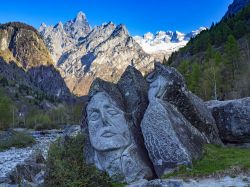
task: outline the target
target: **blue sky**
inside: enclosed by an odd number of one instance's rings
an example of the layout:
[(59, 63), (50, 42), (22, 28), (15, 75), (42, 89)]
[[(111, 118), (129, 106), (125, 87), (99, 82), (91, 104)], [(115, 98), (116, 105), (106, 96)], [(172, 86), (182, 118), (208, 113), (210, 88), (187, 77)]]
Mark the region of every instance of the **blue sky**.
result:
[(0, 23), (3, 23), (11, 21), (19, 21), (24, 22), (38, 28), (41, 23), (44, 22), (48, 25), (53, 25), (60, 21), (64, 22), (74, 18), (78, 11), (82, 11), (86, 14), (87, 18), (92, 26), (99, 25), (104, 22), (112, 21), (117, 24), (121, 23), (125, 24), (129, 31), (133, 35), (141, 35), (149, 31), (153, 33), (160, 30), (176, 30), (186, 32), (197, 29), (201, 26), (210, 26), (212, 22), (218, 22), (222, 17), (226, 11), (228, 6), (234, 0), (153, 0), (76, 0), (11, 0), (7, 1), (2, 1), (0, 7)]

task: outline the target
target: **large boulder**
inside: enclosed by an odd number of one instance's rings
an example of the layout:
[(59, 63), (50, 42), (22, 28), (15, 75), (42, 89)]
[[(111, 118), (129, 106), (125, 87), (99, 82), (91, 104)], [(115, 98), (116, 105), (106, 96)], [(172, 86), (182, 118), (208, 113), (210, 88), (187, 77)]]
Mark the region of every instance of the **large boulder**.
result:
[(149, 86), (148, 84), (142, 75), (140, 71), (139, 71), (134, 67), (129, 65), (121, 77), (117, 84), (120, 91), (124, 99), (125, 104), (127, 113), (130, 114), (133, 121), (133, 125), (140, 129), (140, 123), (143, 117), (145, 111), (148, 105), (148, 90)]
[(12, 184), (29, 183), (30, 186), (37, 186), (43, 184), (44, 180), (45, 162), (46, 162), (44, 157), (43, 156), (41, 151), (39, 150), (35, 150), (30, 157), (23, 162), (24, 163), (19, 164), (8, 174), (9, 182)]
[(218, 127), (220, 136), (223, 142), (228, 143), (250, 143), (250, 97), (246, 98), (240, 99), (237, 100), (221, 101), (210, 101), (206, 103), (209, 109), (211, 110), (214, 117), (216, 121), (216, 123)]
[(148, 101), (148, 90), (149, 86), (148, 84), (142, 75), (140, 71), (138, 71), (135, 67), (131, 66), (128, 66), (118, 82), (117, 85), (124, 99), (126, 114), (127, 112), (127, 116), (131, 122), (130, 130), (133, 135), (135, 142), (137, 145), (142, 158), (144, 158), (144, 159), (147, 164), (148, 165), (152, 165), (149, 158), (148, 153), (145, 147), (140, 125), (149, 102)]
[(135, 140), (131, 128), (133, 126), (126, 112), (122, 94), (116, 85), (99, 79), (96, 79), (91, 86), (89, 93), (89, 101), (85, 110), (83, 123), (84, 129), (88, 137), (89, 142), (87, 147), (90, 151), (90, 153), (86, 155), (88, 163), (93, 163), (99, 169), (105, 171), (116, 181), (124, 181), (128, 183), (145, 178), (146, 179), (153, 178), (153, 172), (150, 166), (141, 153), (141, 150)]
[(146, 147), (149, 153), (150, 158), (153, 163), (157, 176), (160, 177), (164, 174), (173, 172), (178, 166), (183, 165), (191, 166), (193, 159), (199, 159), (202, 155), (202, 150), (203, 146), (206, 142), (205, 137), (194, 127), (185, 118), (173, 105), (156, 98), (154, 101), (151, 101), (146, 111), (143, 119), (141, 125)]
[(215, 121), (211, 113), (207, 107), (204, 103), (200, 98), (193, 94), (188, 90), (183, 77), (177, 70), (171, 67), (167, 67), (159, 63), (155, 63), (155, 68), (153, 72), (148, 75), (147, 80), (149, 83), (156, 82), (155, 80), (161, 77), (162, 81), (157, 84), (161, 84), (160, 88), (161, 87), (155, 96), (176, 106), (178, 109), (191, 124), (195, 127), (203, 134), (207, 137), (207, 143), (221, 144), (221, 141), (219, 137), (218, 130), (216, 126)]

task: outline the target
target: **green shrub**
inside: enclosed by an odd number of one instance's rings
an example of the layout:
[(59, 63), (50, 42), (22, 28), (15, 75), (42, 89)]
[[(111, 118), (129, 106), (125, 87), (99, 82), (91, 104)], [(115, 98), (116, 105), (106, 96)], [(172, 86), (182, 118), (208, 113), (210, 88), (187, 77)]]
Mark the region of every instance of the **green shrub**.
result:
[(204, 150), (204, 154), (202, 159), (194, 161), (193, 163), (193, 167), (192, 168), (188, 168), (184, 166), (181, 166), (178, 171), (175, 172), (171, 174), (164, 176), (164, 178), (175, 177), (193, 177), (208, 176), (212, 174), (221, 173), (225, 172), (235, 167), (242, 169), (242, 171), (249, 170), (250, 170), (250, 150), (241, 148), (231, 147), (227, 148), (213, 145), (206, 145)]
[(3, 130), (8, 128), (11, 123), (12, 115), (12, 109), (11, 111), (12, 107), (11, 108), (12, 104), (12, 103), (10, 99), (4, 95), (2, 90), (0, 90), (0, 130)]
[(29, 129), (30, 128), (37, 130), (52, 129), (58, 128), (58, 125), (54, 124), (51, 120), (49, 116), (50, 115), (39, 113), (33, 112), (35, 113), (30, 113), (27, 118), (26, 121), (26, 125)]
[(10, 134), (6, 136), (7, 135), (1, 135), (4, 137), (0, 138), (0, 151), (2, 151), (10, 148), (13, 147), (19, 148), (24, 147), (30, 146), (35, 143), (35, 139), (31, 135), (21, 132), (16, 132), (13, 131), (9, 132), (4, 132), (6, 133), (10, 133)]
[(94, 167), (86, 164), (84, 160), (83, 153), (83, 148), (85, 140), (83, 135), (80, 134), (73, 138), (60, 139), (51, 145), (48, 153), (47, 168), (45, 176), (45, 186), (50, 187), (62, 186), (69, 187), (102, 187), (117, 186), (121, 184), (113, 184), (107, 174), (100, 172)]

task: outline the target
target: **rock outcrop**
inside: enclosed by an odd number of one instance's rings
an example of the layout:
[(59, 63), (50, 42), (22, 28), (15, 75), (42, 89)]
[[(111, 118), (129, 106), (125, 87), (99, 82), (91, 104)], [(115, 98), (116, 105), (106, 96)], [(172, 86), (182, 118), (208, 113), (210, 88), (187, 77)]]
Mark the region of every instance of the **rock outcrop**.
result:
[[(197, 96), (191, 95), (182, 95), (181, 91), (189, 93), (185, 86), (182, 76), (173, 68), (166, 68), (156, 63), (154, 72), (150, 74), (146, 82), (141, 73), (132, 66), (127, 67), (117, 84), (111, 83), (98, 78), (94, 80), (90, 88), (89, 95), (89, 100), (84, 107), (83, 112), (82, 130), (86, 134), (87, 140), (84, 152), (84, 157), (89, 164), (93, 164), (101, 170), (105, 171), (114, 179), (118, 181), (125, 181), (129, 183), (141, 179), (145, 179), (155, 177), (154, 173), (159, 177), (167, 173), (173, 172), (181, 165), (191, 166), (193, 160), (201, 158), (204, 144), (211, 142), (221, 143), (216, 130), (214, 120), (210, 112), (204, 103)], [(190, 109), (189, 113), (178, 106), (177, 99), (174, 103), (168, 101), (165, 94), (171, 91), (176, 92), (177, 97), (186, 103)], [(210, 128), (196, 128), (199, 123), (203, 123)], [(188, 118), (190, 114), (192, 118)]]
[(22, 68), (27, 69), (34, 67), (37, 67), (43, 65), (48, 66), (53, 64), (52, 58), (51, 60), (50, 54), (45, 45), (39, 33), (32, 27), (28, 25), (22, 23), (16, 22), (11, 22), (9, 23), (0, 25), (0, 55), (7, 61), (12, 58), (14, 61), (18, 61), (18, 63)]
[(94, 158), (88, 160), (93, 161), (97, 168), (106, 172), (115, 180), (128, 182), (128, 183), (145, 178), (147, 179), (153, 177), (153, 172), (141, 153), (130, 129), (131, 123), (127, 117), (125, 111), (125, 107), (122, 96), (116, 85), (97, 79), (96, 79), (91, 86), (89, 95), (90, 99), (86, 109), (89, 140), (94, 154), (88, 156), (94, 156)]
[(10, 81), (14, 81), (16, 85), (24, 85), (29, 88), (33, 91), (39, 91), (49, 96), (65, 100), (69, 100), (73, 97), (58, 70), (53, 66), (53, 62), (47, 49), (39, 33), (32, 27), (28, 25), (18, 22), (9, 23), (0, 25), (0, 75)]
[(144, 115), (143, 120), (141, 124), (142, 131), (144, 138), (146, 147), (149, 153), (150, 158), (154, 166), (157, 175), (160, 177), (164, 174), (170, 173), (182, 165), (192, 166), (192, 160), (200, 158), (202, 154), (202, 148), (204, 143), (206, 143), (206, 140), (200, 132), (188, 122), (180, 112), (172, 105), (159, 99), (156, 99), (150, 103)]
[(128, 66), (118, 82), (117, 85), (123, 97), (125, 106), (125, 110), (129, 119), (131, 122), (130, 130), (133, 135), (136, 145), (138, 145), (139, 153), (144, 160), (149, 166), (153, 167), (150, 160), (149, 159), (148, 153), (145, 147), (144, 141), (141, 129), (141, 122), (148, 105), (148, 98), (147, 94), (149, 86), (145, 79), (143, 77), (141, 73), (136, 68), (132, 66)]
[[(150, 158), (154, 166), (156, 173), (159, 177), (167, 173), (171, 173), (181, 165), (192, 166), (192, 161), (201, 157), (203, 145), (207, 142), (206, 137), (201, 134), (178, 110), (175, 106), (163, 100), (164, 93), (168, 91), (166, 86), (173, 84), (170, 80), (164, 77), (164, 73), (156, 72), (154, 74), (150, 74), (147, 79), (150, 83), (150, 87), (148, 93), (149, 105), (144, 115), (141, 125), (142, 132), (144, 137), (146, 147), (149, 153)], [(155, 71), (159, 70), (157, 64), (155, 66)], [(180, 84), (179, 80), (174, 84)]]
[(217, 127), (218, 127), (220, 136), (223, 142), (228, 143), (249, 143), (250, 141), (250, 98), (245, 98), (241, 99), (225, 101), (210, 101), (206, 103), (208, 107), (211, 111), (216, 121)]
[[(168, 102), (172, 104), (177, 107), (177, 108), (191, 124), (195, 127), (202, 133), (206, 136), (209, 143), (220, 144), (222, 143), (219, 137), (218, 130), (216, 126), (215, 121), (211, 113), (207, 107), (201, 99), (193, 94), (188, 90), (184, 79), (180, 73), (176, 69), (169, 67), (167, 67), (159, 63), (155, 63), (155, 69), (147, 78), (148, 81), (151, 82), (155, 81), (158, 76), (161, 76), (163, 80), (159, 83), (155, 82), (155, 84), (160, 84), (159, 89), (160, 89), (157, 93), (156, 97)], [(153, 87), (157, 87), (157, 85), (152, 85)]]

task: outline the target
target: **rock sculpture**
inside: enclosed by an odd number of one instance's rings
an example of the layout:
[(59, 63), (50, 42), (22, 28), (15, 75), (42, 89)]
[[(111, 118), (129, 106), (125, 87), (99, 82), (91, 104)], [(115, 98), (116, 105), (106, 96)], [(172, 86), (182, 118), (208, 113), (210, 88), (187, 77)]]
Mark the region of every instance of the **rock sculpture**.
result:
[(138, 148), (135, 143), (132, 135), (130, 129), (129, 121), (127, 120), (123, 101), (120, 93), (116, 86), (110, 83), (97, 79), (93, 83), (90, 90), (90, 101), (88, 104), (86, 109), (87, 117), (88, 130), (90, 143), (94, 151), (92, 160), (98, 169), (105, 171), (116, 180), (130, 182), (144, 178), (148, 178), (152, 177), (152, 172), (150, 168), (139, 155)]
[(198, 159), (202, 154), (202, 145), (206, 142), (205, 138), (196, 128), (192, 126), (178, 110), (171, 104), (162, 100), (162, 96), (164, 95), (166, 85), (170, 83), (163, 77), (164, 76), (159, 75), (151, 82), (150, 87), (148, 94), (149, 100), (149, 105), (144, 115), (141, 125), (146, 147), (149, 153), (150, 158), (153, 163), (156, 173), (159, 177), (166, 173), (173, 172), (178, 166), (183, 165), (191, 165), (193, 159)]
[[(217, 144), (223, 144), (222, 143), (219, 137), (218, 130), (217, 125), (216, 127), (215, 121), (211, 113), (207, 107), (201, 99), (189, 91), (188, 90), (183, 77), (175, 68), (169, 67), (163, 65), (159, 63), (155, 63), (155, 68), (153, 72), (148, 75), (147, 80), (151, 83), (151, 87), (155, 87), (160, 90), (157, 93), (156, 98), (159, 98), (172, 104), (180, 111), (189, 122), (203, 134), (207, 137), (207, 142)], [(150, 89), (149, 94), (154, 96), (151, 92), (155, 92), (155, 89)], [(158, 83), (158, 87), (156, 86)]]
[(117, 84), (110, 83), (97, 78), (92, 84), (89, 91), (88, 100), (83, 111), (83, 117), (82, 128), (87, 136), (84, 153), (87, 163), (93, 164), (99, 169), (107, 172), (111, 177), (117, 181), (124, 181), (128, 183), (134, 182), (143, 179), (153, 179), (156, 175), (160, 177), (175, 170), (181, 165), (191, 165), (194, 159), (199, 159), (202, 155), (202, 149), (204, 144), (209, 143), (221, 144), (214, 118), (209, 110), (202, 100), (187, 90), (183, 77), (173, 68), (166, 67), (156, 62), (154, 71), (148, 75), (146, 80), (139, 71), (132, 66), (128, 66), (126, 70), (121, 77)]

